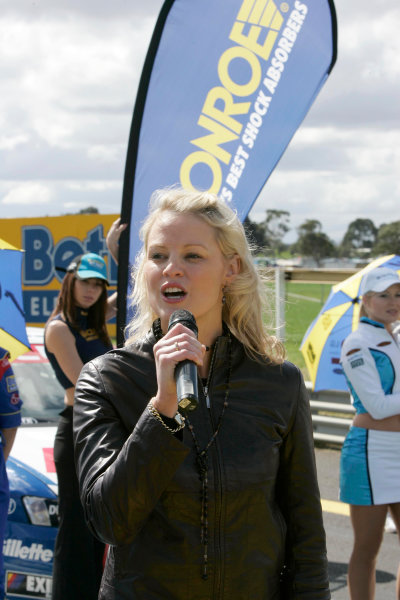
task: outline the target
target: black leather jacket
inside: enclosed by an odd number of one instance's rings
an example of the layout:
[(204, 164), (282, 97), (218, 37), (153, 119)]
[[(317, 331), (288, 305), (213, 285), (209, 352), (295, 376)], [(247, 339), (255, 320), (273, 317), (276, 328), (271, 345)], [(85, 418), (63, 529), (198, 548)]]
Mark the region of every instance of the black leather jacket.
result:
[[(324, 530), (316, 474), (309, 402), (299, 369), (287, 362), (280, 366), (261, 364), (248, 358), (239, 342), (232, 338), (232, 369), (228, 405), (218, 436), (209, 449), (208, 494), (208, 579), (202, 579), (203, 548), (200, 541), (201, 487), (192, 437), (186, 426), (182, 438), (169, 432), (146, 408), (157, 387), (152, 347), (156, 341), (151, 332), (144, 343), (109, 352), (85, 365), (76, 386), (74, 413), (74, 431), (77, 469), (87, 521), (93, 533), (110, 546), (99, 597), (103, 600), (273, 600), (281, 599), (324, 600), (330, 599)], [(215, 362), (210, 385), (211, 406), (207, 409), (204, 394), (191, 418), (201, 449), (209, 440), (221, 411), (225, 393), (227, 370), (227, 336), (220, 336), (215, 347)], [(288, 567), (291, 579), (284, 593), (279, 579), (284, 563)]]

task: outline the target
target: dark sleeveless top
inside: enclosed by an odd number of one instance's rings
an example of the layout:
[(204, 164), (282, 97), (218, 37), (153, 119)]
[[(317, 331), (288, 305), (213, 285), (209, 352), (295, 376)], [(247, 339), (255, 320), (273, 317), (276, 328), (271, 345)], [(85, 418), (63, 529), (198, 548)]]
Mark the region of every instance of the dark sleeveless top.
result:
[[(85, 310), (78, 308), (78, 313), (79, 331), (73, 328), (70, 323), (62, 318), (61, 314), (56, 315), (51, 321), (58, 320), (65, 322), (75, 339), (76, 348), (79, 356), (84, 364), (96, 357), (103, 354), (112, 349), (112, 345), (105, 344), (99, 337), (95, 329), (88, 328), (88, 314)], [(61, 368), (54, 354), (47, 350), (45, 342), (45, 352), (58, 380), (65, 390), (75, 386), (67, 377)]]

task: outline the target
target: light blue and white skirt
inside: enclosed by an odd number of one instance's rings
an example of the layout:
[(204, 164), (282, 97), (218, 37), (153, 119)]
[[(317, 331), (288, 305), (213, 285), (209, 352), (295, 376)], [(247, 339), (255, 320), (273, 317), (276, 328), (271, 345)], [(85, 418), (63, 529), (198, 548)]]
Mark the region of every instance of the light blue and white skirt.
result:
[(400, 432), (393, 432), (370, 430), (358, 427), (351, 427), (342, 448), (340, 464), (340, 500), (353, 505), (376, 505), (400, 502)]

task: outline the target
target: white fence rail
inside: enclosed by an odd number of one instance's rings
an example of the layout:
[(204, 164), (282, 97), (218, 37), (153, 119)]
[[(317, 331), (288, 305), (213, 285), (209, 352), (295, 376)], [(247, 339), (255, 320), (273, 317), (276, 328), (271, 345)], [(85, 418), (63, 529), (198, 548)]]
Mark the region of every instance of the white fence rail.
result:
[(306, 382), (306, 386), (309, 392), (313, 426), (314, 432), (314, 438), (316, 441), (327, 442), (342, 445), (346, 435), (351, 425), (354, 414), (354, 409), (350, 402), (350, 396), (348, 392), (342, 392), (330, 390), (326, 390), (317, 392), (311, 392), (311, 382)]
[[(305, 382), (309, 392), (314, 434), (314, 440), (342, 445), (351, 424), (355, 412), (350, 400), (350, 393), (331, 390), (327, 390), (316, 392), (311, 392), (311, 382)], [(287, 280), (308, 283), (328, 283), (332, 284), (340, 282), (355, 273), (358, 269), (352, 268), (314, 269), (287, 267), (275, 267), (275, 322), (277, 335), (281, 340), (285, 341), (285, 288)]]

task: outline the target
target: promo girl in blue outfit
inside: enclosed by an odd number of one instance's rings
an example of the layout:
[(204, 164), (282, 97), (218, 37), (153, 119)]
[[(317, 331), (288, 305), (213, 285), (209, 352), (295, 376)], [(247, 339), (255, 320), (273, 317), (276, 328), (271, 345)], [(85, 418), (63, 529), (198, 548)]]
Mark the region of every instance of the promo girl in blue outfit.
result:
[[(78, 483), (75, 470), (72, 435), (72, 419), (75, 385), (83, 365), (92, 359), (110, 350), (112, 346), (105, 323), (115, 315), (116, 293), (107, 298), (107, 268), (102, 256), (89, 252), (71, 263), (64, 278), (56, 306), (47, 323), (45, 333), (45, 350), (57, 378), (65, 390), (64, 402), (66, 406), (61, 415), (54, 445), (54, 458), (58, 481), (59, 507), (59, 527), (55, 545), (53, 569), (53, 600), (97, 600), (103, 565), (104, 545), (93, 537), (86, 526), (78, 491)], [(107, 246), (113, 257), (117, 261), (118, 238), (125, 227), (118, 218), (113, 224), (107, 237)]]
[[(400, 279), (396, 271), (386, 267), (379, 267), (368, 272), (362, 282), (362, 301), (359, 327), (347, 337), (342, 348), (341, 361), (347, 379), (356, 413), (352, 426), (342, 448), (340, 479), (340, 500), (350, 504), (351, 521), (354, 533), (354, 546), (349, 564), (348, 583), (351, 600), (373, 600), (375, 593), (375, 569), (377, 556), (383, 537), (386, 516), (389, 507), (398, 532), (400, 529), (400, 335), (399, 331), (400, 305)], [(400, 599), (400, 570), (397, 578), (396, 599)]]
[(14, 375), (9, 360), (9, 352), (0, 346), (0, 454), (0, 600), (4, 599), (3, 551), (2, 553), (10, 496), (8, 479), (6, 469), (6, 461), (12, 448), (18, 426), (21, 424), (21, 410), (22, 402), (20, 399)]

